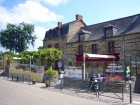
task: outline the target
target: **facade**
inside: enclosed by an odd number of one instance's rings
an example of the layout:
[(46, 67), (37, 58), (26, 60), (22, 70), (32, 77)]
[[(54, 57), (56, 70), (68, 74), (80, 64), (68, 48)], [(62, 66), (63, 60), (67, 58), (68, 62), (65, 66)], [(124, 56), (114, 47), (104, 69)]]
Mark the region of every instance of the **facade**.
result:
[(62, 59), (66, 62), (67, 62), (67, 66), (80, 66), (82, 67), (83, 58), (83, 54), (85, 53), (96, 54), (103, 54), (112, 55), (116, 56), (116, 59), (112, 60), (108, 59), (99, 59), (87, 60), (86, 64), (87, 66), (87, 71), (85, 71), (89, 74), (100, 72), (105, 72), (105, 68), (107, 67), (108, 63), (115, 62), (116, 62), (120, 65), (123, 65), (124, 61), (126, 61), (125, 63), (129, 63), (127, 61), (131, 61), (131, 63), (137, 64), (134, 68), (138, 70), (135, 72), (138, 72), (140, 68), (139, 69), (140, 45), (140, 14), (135, 15), (105, 22), (86, 26), (83, 21), (74, 21), (63, 25), (61, 25), (65, 27), (67, 25), (70, 27), (64, 36), (66, 37), (53, 38), (48, 40), (47, 38), (48, 34), (51, 30), (47, 31), (43, 42), (43, 47), (49, 47), (49, 45), (48, 44), (55, 46), (54, 44), (58, 43), (61, 47), (59, 45), (59, 49), (62, 49), (64, 53), (65, 57), (63, 55)]
[(67, 52), (66, 48), (67, 50), (67, 44), (65, 43), (68, 43), (70, 39), (74, 36), (81, 27), (85, 27), (86, 25), (83, 20), (83, 17), (81, 15), (77, 14), (75, 17), (77, 18), (73, 21), (63, 24), (61, 23), (63, 22), (58, 22), (57, 26), (54, 28), (47, 31), (46, 32), (43, 42), (43, 48), (47, 48), (54, 47), (59, 49), (63, 51), (63, 55), (62, 57), (63, 61), (67, 61)]

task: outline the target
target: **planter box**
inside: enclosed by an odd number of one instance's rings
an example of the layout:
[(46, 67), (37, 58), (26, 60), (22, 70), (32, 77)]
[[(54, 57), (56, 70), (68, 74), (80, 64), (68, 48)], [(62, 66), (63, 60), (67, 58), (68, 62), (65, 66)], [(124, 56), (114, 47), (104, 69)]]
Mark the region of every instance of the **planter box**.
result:
[(47, 87), (51, 86), (51, 83), (55, 82), (57, 78), (57, 76), (55, 75), (47, 75), (45, 82), (46, 86)]

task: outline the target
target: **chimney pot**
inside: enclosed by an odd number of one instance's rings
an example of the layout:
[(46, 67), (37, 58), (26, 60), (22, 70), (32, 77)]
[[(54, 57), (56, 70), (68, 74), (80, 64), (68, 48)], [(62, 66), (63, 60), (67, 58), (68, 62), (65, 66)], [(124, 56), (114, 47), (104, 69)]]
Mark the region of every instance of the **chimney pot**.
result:
[(76, 20), (78, 21), (82, 20), (83, 16), (82, 15), (76, 14)]
[(58, 22), (58, 26), (59, 28), (62, 24), (62, 22)]

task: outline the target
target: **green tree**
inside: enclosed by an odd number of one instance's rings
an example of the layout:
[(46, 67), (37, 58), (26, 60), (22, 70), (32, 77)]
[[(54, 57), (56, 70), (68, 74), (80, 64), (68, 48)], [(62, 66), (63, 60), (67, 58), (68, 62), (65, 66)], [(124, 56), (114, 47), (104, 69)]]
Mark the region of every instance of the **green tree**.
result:
[(28, 64), (30, 63), (30, 59), (31, 55), (33, 58), (31, 60), (34, 61), (36, 61), (34, 59), (33, 55), (34, 57), (34, 53), (36, 53), (36, 51), (24, 51), (20, 53), (19, 53), (18, 57), (23, 58), (25, 59), (21, 60), (21, 63)]
[(28, 45), (32, 44), (30, 45), (34, 46), (35, 39), (37, 38), (35, 34), (34, 36), (34, 26), (32, 24), (28, 24), (23, 22), (24, 23), (17, 24), (19, 25), (8, 23), (6, 28), (5, 30), (1, 30), (0, 33), (0, 42), (1, 46), (7, 49), (8, 49), (13, 52), (17, 52), (19, 53), (24, 51), (28, 49)]
[(11, 57), (14, 57), (15, 55), (13, 52), (7, 51), (4, 53), (7, 54)]
[(62, 56), (62, 51), (55, 48), (47, 48), (43, 49), (40, 49), (36, 54), (36, 56), (39, 56), (37, 57), (43, 60), (47, 59), (47, 64), (48, 68), (52, 70), (52, 65), (53, 67), (54, 62)]

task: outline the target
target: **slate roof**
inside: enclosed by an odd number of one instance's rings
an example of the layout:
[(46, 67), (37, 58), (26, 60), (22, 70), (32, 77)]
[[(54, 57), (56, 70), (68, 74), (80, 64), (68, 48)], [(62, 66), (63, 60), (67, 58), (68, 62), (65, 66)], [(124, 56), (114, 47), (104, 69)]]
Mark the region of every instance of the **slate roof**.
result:
[[(69, 29), (70, 24), (78, 22), (77, 20), (73, 21), (60, 25), (62, 26), (60, 27), (56, 27), (47, 31), (46, 31), (45, 35), (44, 40), (48, 40), (60, 37), (68, 35)], [(86, 24), (81, 20), (83, 23), (83, 24), (87, 25)], [(59, 33), (58, 31), (59, 28)]]
[[(56, 27), (47, 31), (46, 31), (45, 35), (44, 40), (48, 40), (51, 39), (62, 36), (66, 36), (68, 34), (69, 26), (71, 23), (76, 22), (74, 21), (64, 24), (62, 24), (61, 27)], [(58, 32), (59, 29), (59, 34)]]
[[(131, 16), (118, 19), (113, 20), (100, 23), (91, 25), (84, 27), (81, 28), (81, 30), (85, 30), (86, 31), (91, 32), (91, 34), (88, 39), (84, 40), (86, 41), (93, 40), (97, 40), (104, 37), (104, 29), (105, 27), (109, 27), (111, 26), (117, 28), (117, 32), (112, 36), (124, 35), (136, 33), (139, 33), (140, 31), (140, 14), (135, 15)], [(78, 33), (72, 38), (71, 39), (70, 41), (69, 39), (69, 43), (78, 41)]]

